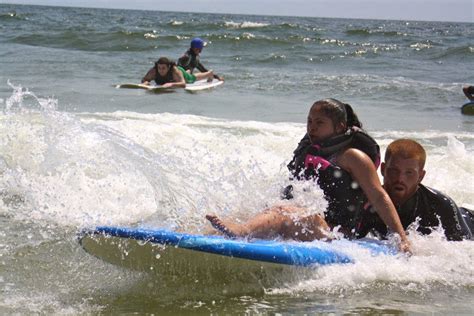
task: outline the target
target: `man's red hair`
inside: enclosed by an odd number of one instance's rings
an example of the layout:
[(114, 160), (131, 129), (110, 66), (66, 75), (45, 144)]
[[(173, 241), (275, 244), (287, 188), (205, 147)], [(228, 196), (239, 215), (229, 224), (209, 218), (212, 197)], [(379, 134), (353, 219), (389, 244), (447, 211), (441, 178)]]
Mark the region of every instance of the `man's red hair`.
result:
[(419, 163), (422, 170), (425, 164), (426, 158), (426, 153), (423, 147), (417, 142), (413, 140), (409, 139), (398, 139), (389, 144), (385, 153), (385, 162), (388, 162), (392, 156), (399, 156), (404, 159), (416, 159)]

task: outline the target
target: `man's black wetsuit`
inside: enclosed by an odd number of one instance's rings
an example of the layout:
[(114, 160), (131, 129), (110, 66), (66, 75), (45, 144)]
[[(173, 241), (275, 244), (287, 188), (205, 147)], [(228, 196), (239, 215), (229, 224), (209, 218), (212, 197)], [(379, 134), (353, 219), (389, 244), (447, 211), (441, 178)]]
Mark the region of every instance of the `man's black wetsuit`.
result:
[(188, 70), (192, 73), (194, 70), (194, 68), (196, 68), (201, 72), (205, 72), (209, 71), (201, 64), (198, 54), (197, 56), (192, 49), (189, 49), (189, 50), (185, 52), (185, 54), (178, 59), (178, 66), (180, 66), (186, 70)]
[[(469, 210), (462, 208), (458, 208), (453, 200), (440, 192), (420, 184), (416, 193), (407, 201), (403, 204), (397, 207), (397, 212), (400, 218), (402, 225), (405, 230), (411, 224), (415, 222), (416, 218), (420, 218), (417, 231), (423, 234), (430, 234), (434, 228), (438, 226), (440, 220), (446, 236), (448, 240), (453, 240), (458, 241), (464, 239), (473, 239), (472, 232), (474, 228), (474, 214)], [(373, 208), (369, 208), (363, 215), (358, 227), (357, 232), (359, 236), (364, 236), (369, 232), (373, 232), (382, 236), (387, 235), (387, 228)]]

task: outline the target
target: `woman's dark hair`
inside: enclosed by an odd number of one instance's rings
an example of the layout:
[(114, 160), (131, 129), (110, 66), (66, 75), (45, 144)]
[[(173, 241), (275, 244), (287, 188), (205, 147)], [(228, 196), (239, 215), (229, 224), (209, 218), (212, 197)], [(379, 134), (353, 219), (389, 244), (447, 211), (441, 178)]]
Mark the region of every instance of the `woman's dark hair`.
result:
[(322, 111), (325, 115), (331, 119), (334, 125), (336, 125), (342, 122), (346, 124), (348, 128), (355, 126), (356, 127), (362, 128), (362, 124), (359, 120), (358, 117), (351, 106), (347, 103), (343, 103), (335, 99), (330, 98), (326, 99), (320, 100), (314, 103), (313, 106), (318, 106), (320, 111)]
[(160, 57), (156, 63), (157, 64), (163, 64), (171, 66), (175, 64), (175, 62), (166, 57)]

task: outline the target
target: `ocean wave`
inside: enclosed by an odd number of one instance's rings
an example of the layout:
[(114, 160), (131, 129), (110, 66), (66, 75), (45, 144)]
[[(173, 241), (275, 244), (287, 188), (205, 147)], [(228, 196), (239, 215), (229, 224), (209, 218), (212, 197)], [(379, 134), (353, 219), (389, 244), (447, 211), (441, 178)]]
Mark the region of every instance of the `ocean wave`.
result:
[[(151, 31), (120, 31), (100, 33), (85, 33), (73, 31), (68, 31), (46, 34), (38, 34), (20, 35), (10, 40), (11, 42), (19, 44), (62, 49), (88, 51), (145, 51), (156, 48), (158, 44), (162, 47), (173, 47), (184, 38), (176, 35), (169, 35), (161, 34), (153, 30)], [(186, 36), (184, 39), (188, 39)]]
[(319, 38), (319, 43), (323, 45), (333, 45), (340, 46), (353, 45), (353, 44), (347, 41), (342, 40), (333, 38)]
[(11, 12), (1, 13), (0, 14), (0, 21), (6, 21), (6, 22), (14, 20), (21, 21), (28, 20), (27, 16), (22, 14), (17, 14), (17, 12), (13, 11), (9, 11)]
[[(327, 48), (325, 52), (319, 51), (316, 57), (331, 56), (335, 56), (344, 57), (351, 56), (355, 57), (360, 56), (364, 56), (368, 57), (373, 56), (379, 56), (383, 54), (391, 53), (399, 51), (402, 47), (395, 43), (387, 43), (365, 42), (354, 42), (337, 39), (325, 38), (318, 38), (318, 44), (322, 46)], [(332, 49), (329, 52), (328, 49)]]
[(469, 59), (473, 58), (474, 52), (474, 48), (467, 45), (465, 46), (455, 47), (451, 47), (442, 51), (442, 52), (437, 53), (432, 57), (435, 59), (440, 59), (442, 60), (454, 58), (456, 59), (459, 58), (463, 59), (466, 58), (470, 58)]
[(390, 37), (399, 36), (406, 36), (407, 34), (402, 32), (396, 31), (389, 31), (378, 29), (373, 30), (369, 29), (353, 29), (349, 30), (346, 30), (346, 34), (350, 36), (371, 36), (373, 35)]
[(409, 47), (417, 51), (423, 50), (425, 49), (429, 49), (433, 47), (432, 43), (428, 41), (426, 42), (418, 42), (410, 45)]
[(224, 23), (225, 26), (231, 28), (260, 28), (265, 27), (271, 25), (267, 23), (253, 22), (246, 21), (242, 22), (237, 22), (229, 21)]
[(388, 52), (398, 51), (398, 47), (395, 45), (375, 45), (368, 43), (370, 44), (365, 44), (359, 45), (359, 47), (351, 51), (346, 51), (342, 54), (345, 56), (363, 56), (368, 57), (375, 56), (379, 56), (383, 53)]
[(180, 26), (184, 24), (184, 22), (175, 20), (171, 21), (168, 23), (168, 24), (172, 26)]
[[(36, 33), (24, 34), (17, 35), (7, 40), (13, 43), (20, 44), (43, 47), (88, 51), (145, 51), (156, 48), (157, 44), (161, 47), (173, 47), (183, 40), (187, 41), (196, 35), (191, 32), (177, 32), (161, 28), (130, 30), (117, 27), (109, 31), (100, 31), (90, 32), (73, 28), (61, 30), (40, 31)], [(319, 40), (307, 34), (289, 34), (286, 36), (281, 36), (276, 32), (264, 33), (256, 31), (247, 31), (243, 28), (241, 28), (237, 31), (222, 33), (222, 30), (214, 31), (207, 31), (206, 34), (200, 35), (205, 41), (215, 43), (217, 42), (222, 45), (245, 41), (251, 41), (263, 46), (276, 47), (283, 45), (299, 43), (313, 43)], [(335, 44), (343, 47), (346, 42), (339, 40), (335, 40)], [(320, 40), (324, 44), (334, 44), (333, 40)]]
[[(112, 51), (116, 52), (125, 51), (146, 51), (158, 48), (172, 48), (178, 46), (189, 45), (188, 41), (194, 36), (191, 34), (164, 34), (156, 30), (151, 30), (147, 31), (119, 31), (99, 33), (85, 33), (73, 31), (68, 31), (45, 34), (23, 34), (7, 40), (13, 43), (26, 45), (70, 50), (91, 51)], [(285, 37), (272, 37), (252, 32), (243, 32), (235, 34), (215, 34), (210, 33), (202, 36), (206, 42), (223, 46), (246, 42), (251, 43), (259, 47), (263, 47), (267, 46), (272, 48), (285, 47), (299, 43), (302, 44), (311, 44), (319, 41), (315, 38), (296, 35)], [(340, 41), (336, 41), (336, 46), (344, 46), (344, 42)], [(323, 40), (322, 44), (333, 44), (333, 42)], [(183, 40), (187, 43), (182, 44)]]
[[(222, 45), (230, 44), (238, 42), (248, 41), (257, 44), (261, 46), (278, 47), (279, 45), (283, 45), (295, 42), (288, 38), (270, 37), (265, 35), (248, 32), (245, 32), (237, 34), (215, 34), (209, 35), (205, 38), (212, 42), (217, 41)], [(297, 40), (303, 42), (303, 38), (300, 38)]]

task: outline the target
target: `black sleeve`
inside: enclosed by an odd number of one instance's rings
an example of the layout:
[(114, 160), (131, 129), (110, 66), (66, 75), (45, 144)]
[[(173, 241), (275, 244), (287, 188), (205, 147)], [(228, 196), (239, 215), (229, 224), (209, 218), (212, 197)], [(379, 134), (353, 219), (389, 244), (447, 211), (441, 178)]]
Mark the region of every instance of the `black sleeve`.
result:
[[(298, 160), (297, 162), (298, 157), (307, 146), (311, 144), (308, 134), (304, 134), (306, 135), (300, 140), (297, 147), (293, 152), (293, 156), (292, 160), (288, 163), (287, 167), (291, 175), (289, 180), (292, 180), (297, 177), (297, 176), (300, 171), (298, 168)], [(282, 200), (283, 199), (292, 199), (293, 197), (293, 185), (289, 185), (283, 189), (281, 193)]]
[(310, 145), (311, 145), (311, 142), (308, 134), (305, 134), (304, 136), (299, 142), (296, 148), (293, 152), (293, 157), (289, 164), (287, 166), (290, 172), (293, 172), (296, 168), (296, 163), (297, 157), (301, 155), (306, 148)]
[(462, 207), (458, 207), (458, 219), (459, 217), (461, 223), (461, 227), (463, 228), (465, 238), (468, 239), (474, 240), (474, 210), (470, 210), (466, 208)]
[(440, 220), (446, 236), (448, 240), (455, 241), (459, 241), (463, 239), (468, 233), (467, 227), (465, 222), (460, 216), (460, 212), (458, 207), (454, 201), (449, 197), (438, 191), (437, 190), (429, 189), (433, 195), (433, 210), (435, 214), (439, 216)]

